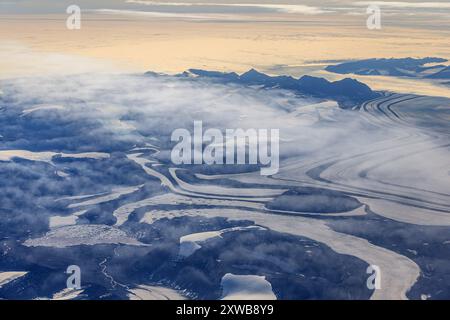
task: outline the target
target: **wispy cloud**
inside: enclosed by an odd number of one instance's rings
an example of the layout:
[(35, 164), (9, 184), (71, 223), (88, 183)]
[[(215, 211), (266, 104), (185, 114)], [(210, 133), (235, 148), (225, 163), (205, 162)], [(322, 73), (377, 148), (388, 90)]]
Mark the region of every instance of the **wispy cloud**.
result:
[(414, 2), (392, 1), (358, 1), (353, 3), (359, 6), (378, 5), (382, 7), (397, 8), (401, 9), (402, 8), (411, 8), (434, 9), (450, 9), (450, 2)]
[(112, 9), (95, 9), (93, 10), (85, 10), (85, 12), (88, 12), (100, 14), (120, 15), (133, 16), (137, 17), (164, 18), (173, 18), (193, 20), (229, 20), (239, 18), (235, 15), (223, 14), (211, 14), (207, 13), (203, 14), (189, 13), (164, 12), (150, 11), (130, 10)]
[(313, 6), (304, 5), (282, 4), (271, 4), (249, 3), (197, 3), (175, 2), (146, 1), (146, 0), (128, 0), (125, 2), (134, 4), (154, 6), (168, 6), (191, 7), (197, 7), (201, 6), (208, 7), (229, 7), (254, 8), (271, 10), (275, 12), (289, 13), (296, 14), (304, 14), (313, 15), (326, 13), (331, 11), (325, 9)]

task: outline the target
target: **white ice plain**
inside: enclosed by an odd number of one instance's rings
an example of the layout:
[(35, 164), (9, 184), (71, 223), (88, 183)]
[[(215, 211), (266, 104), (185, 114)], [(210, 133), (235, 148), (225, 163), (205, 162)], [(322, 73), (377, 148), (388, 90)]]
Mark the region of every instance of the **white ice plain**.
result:
[(72, 154), (68, 153), (46, 152), (34, 152), (26, 150), (0, 150), (0, 161), (11, 161), (15, 158), (19, 158), (28, 160), (33, 161), (38, 161), (51, 163), (54, 156), (60, 156), (63, 158), (92, 159), (100, 159), (109, 158), (109, 154), (105, 153), (98, 152), (76, 153)]
[(118, 244), (138, 246), (144, 246), (146, 245), (129, 236), (123, 231), (119, 229), (105, 225), (76, 225), (72, 226), (66, 226), (53, 229), (46, 233), (43, 237), (26, 240), (23, 244), (29, 247), (47, 247), (62, 248), (81, 245), (114, 244)]
[(129, 291), (128, 296), (130, 300), (185, 300), (188, 299), (179, 292), (179, 291), (164, 287), (160, 286), (140, 285), (135, 288), (127, 290)]
[(222, 291), (222, 300), (275, 300), (277, 299), (274, 293), (273, 293), (271, 284), (266, 280), (265, 276), (249, 275), (236, 275), (228, 273), (223, 276), (221, 281)]
[(259, 230), (265, 230), (267, 229), (257, 226), (250, 226), (246, 227), (238, 227), (223, 229), (218, 231), (214, 231), (197, 233), (186, 235), (180, 238), (180, 243), (179, 256), (185, 258), (191, 256), (195, 252), (201, 248), (203, 243), (214, 240), (222, 238), (222, 235), (226, 233), (242, 231)]

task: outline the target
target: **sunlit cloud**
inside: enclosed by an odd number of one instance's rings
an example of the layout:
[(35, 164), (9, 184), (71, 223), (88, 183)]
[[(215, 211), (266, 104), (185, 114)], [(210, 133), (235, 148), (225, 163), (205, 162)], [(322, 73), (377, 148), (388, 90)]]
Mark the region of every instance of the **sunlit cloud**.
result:
[(254, 8), (271, 10), (277, 12), (296, 14), (304, 14), (313, 15), (326, 13), (332, 11), (323, 9), (318, 7), (305, 5), (281, 4), (270, 4), (248, 3), (197, 3), (175, 2), (146, 1), (146, 0), (128, 0), (125, 2), (135, 4), (157, 6), (168, 6), (191, 7), (205, 6), (212, 7), (229, 7)]
[(121, 15), (140, 17), (159, 18), (173, 18), (193, 20), (225, 20), (236, 19), (239, 17), (235, 15), (223, 14), (207, 14), (185, 13), (165, 12), (149, 11), (131, 10), (109, 9), (96, 9), (92, 10), (85, 10), (85, 12), (100, 14)]

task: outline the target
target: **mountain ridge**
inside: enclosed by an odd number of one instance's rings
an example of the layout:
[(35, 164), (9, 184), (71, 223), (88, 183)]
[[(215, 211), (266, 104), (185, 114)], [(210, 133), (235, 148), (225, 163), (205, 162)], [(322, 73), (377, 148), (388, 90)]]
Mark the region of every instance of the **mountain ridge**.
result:
[(324, 69), (327, 71), (339, 74), (352, 74), (368, 76), (391, 76), (417, 78), (440, 79), (450, 79), (450, 66), (442, 64), (449, 61), (446, 59), (433, 57), (419, 58), (409, 58), (376, 58), (360, 60), (349, 61), (333, 65), (329, 65)]
[[(248, 71), (240, 75), (234, 72), (229, 72), (211, 71), (199, 69), (190, 69), (174, 76), (181, 78), (194, 78), (207, 79), (223, 83), (234, 83), (248, 86), (257, 85), (267, 89), (272, 88), (291, 90), (302, 95), (318, 98), (324, 98), (334, 100), (338, 103), (341, 108), (350, 108), (365, 101), (378, 97), (380, 94), (374, 91), (367, 85), (357, 80), (348, 78), (336, 81), (329, 81), (324, 78), (316, 77), (305, 75), (297, 79), (289, 75), (270, 76), (253, 68)], [(153, 72), (147, 72), (146, 75), (159, 75)]]

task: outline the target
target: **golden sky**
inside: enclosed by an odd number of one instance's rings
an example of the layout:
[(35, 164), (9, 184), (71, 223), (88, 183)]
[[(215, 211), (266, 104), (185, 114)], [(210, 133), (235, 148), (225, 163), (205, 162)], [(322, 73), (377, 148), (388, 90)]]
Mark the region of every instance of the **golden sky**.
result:
[(296, 66), (315, 61), (369, 58), (381, 57), (432, 56), (450, 58), (450, 47), (448, 43), (450, 30), (430, 30), (410, 29), (386, 26), (381, 30), (367, 30), (364, 17), (337, 17), (331, 21), (325, 21), (320, 17), (307, 16), (283, 21), (266, 22), (262, 21), (252, 22), (176, 21), (172, 19), (129, 19), (90, 15), (82, 20), (82, 30), (68, 30), (65, 26), (66, 16), (50, 16), (28, 16), (0, 17), (0, 39), (3, 44), (16, 42), (28, 46), (34, 50), (77, 55), (111, 61), (134, 69), (173, 72), (181, 71), (193, 67), (205, 67), (214, 69), (242, 71), (251, 67), (257, 67), (263, 69), (276, 65)]
[(368, 58), (411, 57), (437, 56), (450, 59), (450, 47), (448, 43), (450, 28), (441, 29), (421, 27), (420, 23), (415, 27), (407, 27), (387, 19), (380, 30), (367, 30), (365, 15), (300, 15), (267, 13), (262, 15), (252, 15), (250, 21), (244, 14), (238, 20), (209, 19), (187, 19), (131, 16), (120, 14), (105, 14), (89, 13), (82, 15), (82, 26), (80, 30), (67, 30), (66, 25), (67, 15), (40, 14), (0, 15), (0, 63), (1, 77), (48, 72), (62, 73), (67, 72), (114, 71), (138, 72), (153, 71), (173, 73), (193, 68), (242, 72), (252, 68), (275, 74), (283, 73), (297, 76), (307, 73), (320, 73), (320, 69), (330, 61)]

